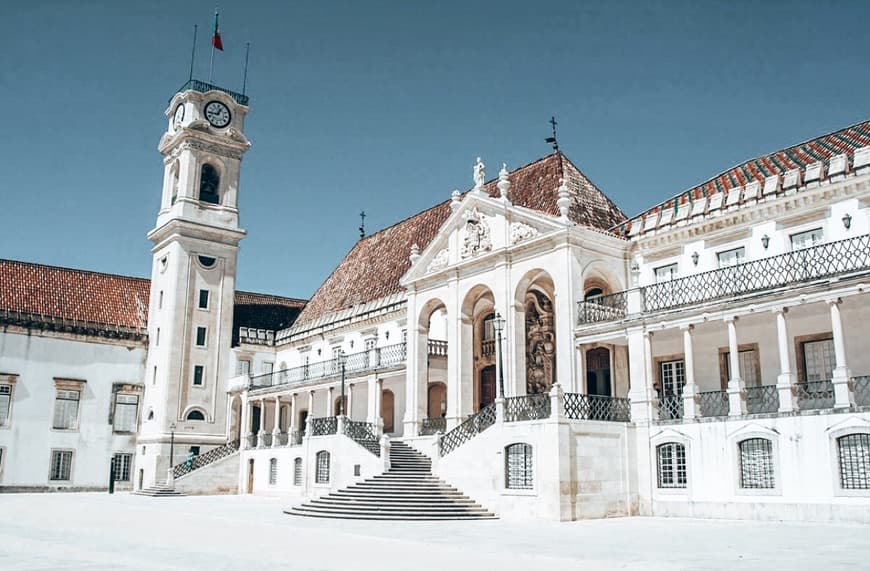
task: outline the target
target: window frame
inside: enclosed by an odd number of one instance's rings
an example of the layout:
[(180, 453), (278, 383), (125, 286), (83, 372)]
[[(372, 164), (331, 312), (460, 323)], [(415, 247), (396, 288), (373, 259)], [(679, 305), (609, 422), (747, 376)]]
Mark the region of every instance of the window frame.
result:
[[(502, 486), (504, 494), (536, 494), (537, 486), (535, 448), (532, 444), (525, 442), (513, 442), (504, 446), (503, 451), (504, 456)], [(511, 458), (519, 456), (523, 465), (520, 467), (519, 482), (512, 482), (511, 473)]]
[(195, 332), (195, 337), (194, 342), (196, 347), (201, 348), (207, 348), (208, 344), (208, 328), (205, 326), (197, 326)]
[[(781, 495), (781, 489), (782, 481), (780, 471), (780, 458), (777, 438), (775, 434), (764, 432), (748, 432), (735, 435), (731, 438), (731, 449), (734, 455), (733, 462), (735, 495), (762, 495), (766, 496)], [(773, 487), (744, 487), (743, 457), (741, 444), (756, 439), (770, 442), (770, 457), (771, 477), (773, 481)]]
[(6, 401), (5, 419), (0, 415), (0, 430), (10, 428), (12, 423), (13, 406), (15, 395), (15, 387), (17, 380), (17, 376), (13, 375), (0, 375), (0, 389), (6, 388)]
[[(205, 365), (194, 365), (191, 383), (193, 387), (201, 388), (205, 387)], [(197, 384), (197, 372), (201, 373), (199, 374), (199, 381)]]
[(278, 460), (275, 456), (269, 459), (268, 472), (268, 486), (276, 486), (278, 479)]
[(321, 450), (316, 453), (315, 460), (315, 471), (314, 485), (329, 485), (330, 481), (331, 459), (329, 450)]
[[(848, 426), (844, 426), (829, 433), (830, 467), (832, 491), (835, 497), (870, 497), (870, 487), (866, 488), (847, 488), (843, 487), (842, 475), (842, 469), (839, 443), (841, 438), (852, 436), (863, 436), (870, 439), (870, 428), (863, 424), (858, 424), (852, 421)], [(867, 478), (870, 479), (870, 473)]]
[[(184, 417), (184, 422), (208, 422), (208, 416), (201, 408), (195, 407), (185, 412)], [(204, 418), (198, 419), (193, 419), (188, 417), (195, 413), (200, 415)]]
[[(197, 304), (197, 308), (204, 311), (208, 311), (210, 308), (210, 290), (201, 288), (199, 290), (199, 295)], [(203, 294), (205, 294), (205, 303), (203, 306)]]
[[(657, 492), (684, 492), (688, 490), (689, 484), (689, 464), (687, 446), (684, 442), (680, 442), (675, 440), (668, 440), (655, 445), (656, 467), (656, 488)], [(673, 483), (669, 485), (663, 483), (663, 473), (662, 452), (669, 447), (672, 449), (672, 455), (670, 459)], [(682, 475), (683, 481), (681, 486), (680, 477), (680, 452), (682, 452)]]
[[(139, 414), (140, 394), (126, 391), (115, 391), (113, 401), (112, 424), (112, 432), (115, 434), (131, 434), (136, 433), (138, 428)], [(117, 425), (119, 414), (119, 404), (125, 407), (133, 405), (135, 411), (133, 417), (133, 426), (131, 430), (119, 430)], [(131, 403), (118, 403), (120, 397), (136, 398), (135, 404)]]
[[(52, 401), (52, 425), (51, 429), (54, 431), (73, 432), (79, 431), (81, 422), (82, 406), (82, 400), (84, 389), (84, 382), (55, 380), (55, 395)], [(57, 416), (58, 412), (58, 400), (71, 401), (76, 401), (75, 419), (73, 419), (72, 426), (58, 426)], [(68, 393), (77, 393), (77, 399), (60, 399), (59, 397), (61, 392)]]
[[(803, 230), (802, 230), (789, 234), (789, 251), (794, 252), (817, 246), (824, 243), (825, 237), (824, 228), (820, 226)], [(800, 237), (807, 236), (817, 232), (819, 234), (818, 241), (814, 241), (812, 244), (798, 247), (795, 246), (795, 238)]]
[(302, 486), (303, 474), (303, 463), (301, 457), (295, 457), (293, 465), (293, 473), (292, 486)]
[[(679, 262), (673, 262), (653, 268), (653, 278), (655, 284), (668, 283), (680, 278), (679, 269)], [(673, 270), (667, 279), (659, 279), (665, 277), (659, 273), (660, 271), (669, 269)]]
[[(112, 459), (116, 460), (115, 465), (115, 475), (114, 482), (130, 483), (132, 484), (133, 471), (134, 461), (133, 462), (134, 453), (130, 452), (114, 452)], [(125, 468), (127, 477), (123, 478), (119, 477), (118, 465), (117, 461), (119, 458), (126, 461), (126, 466)]]
[[(75, 456), (75, 450), (66, 448), (52, 448), (50, 451), (50, 458), (48, 476), (48, 480), (50, 484), (53, 482), (67, 482), (71, 483), (73, 479)], [(69, 460), (68, 473), (66, 478), (57, 478), (53, 477), (55, 473), (55, 454), (69, 454)]]

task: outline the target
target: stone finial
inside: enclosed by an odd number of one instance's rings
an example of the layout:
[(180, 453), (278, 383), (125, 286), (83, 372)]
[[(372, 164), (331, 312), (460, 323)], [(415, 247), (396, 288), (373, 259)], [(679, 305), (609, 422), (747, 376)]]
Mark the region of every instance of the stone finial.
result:
[(420, 249), (417, 243), (411, 245), (411, 250), (409, 258), (412, 265), (416, 263), (421, 257), (420, 253)]
[(451, 194), (451, 199), (450, 206), (452, 211), (456, 211), (459, 207), (461, 203), (461, 196), (460, 192), (455, 188)]
[(479, 156), (477, 159), (473, 169), (473, 173), (474, 189), (478, 194), (484, 194), (483, 187), (485, 180), (485, 165)]
[(508, 193), (510, 188), (511, 184), (508, 177), (508, 173), (506, 163), (503, 163), (502, 168), (499, 173), (499, 180), (497, 186), (500, 192), (500, 196), (503, 201), (508, 201), (509, 199)]
[(558, 196), (557, 205), (560, 211), (560, 216), (563, 223), (569, 223), (570, 221), (568, 217), (569, 208), (571, 203), (570, 194), (566, 183), (564, 179), (560, 179), (560, 185), (558, 189)]

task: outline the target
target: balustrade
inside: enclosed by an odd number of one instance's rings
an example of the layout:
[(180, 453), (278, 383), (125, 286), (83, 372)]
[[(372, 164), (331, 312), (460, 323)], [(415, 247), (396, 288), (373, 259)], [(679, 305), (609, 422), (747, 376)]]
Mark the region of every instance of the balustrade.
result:
[(746, 387), (747, 404), (747, 411), (749, 414), (770, 413), (776, 413), (779, 409), (779, 394), (776, 385), (765, 385), (756, 387)]
[(180, 464), (173, 467), (173, 476), (177, 478), (232, 454), (239, 449), (240, 441), (233, 441), (196, 456)]
[(723, 390), (713, 391), (699, 392), (698, 394), (701, 416), (707, 417), (729, 416), (730, 408), (729, 398), (727, 392)]
[(613, 294), (598, 296), (578, 302), (578, 313), (577, 324), (604, 322), (621, 319), (625, 317), (627, 312), (627, 291), (621, 291)]
[(660, 420), (673, 420), (683, 418), (683, 400), (682, 396), (660, 396), (658, 400), (658, 415)]
[(566, 418), (574, 420), (590, 420), (603, 421), (630, 422), (631, 404), (628, 398), (618, 398), (601, 395), (591, 395), (575, 393), (564, 393), (564, 412)]
[(548, 394), (534, 394), (528, 395), (505, 398), (505, 422), (525, 421), (549, 418), (551, 413), (550, 398)]
[(870, 406), (870, 376), (859, 376), (853, 378), (854, 401), (857, 406)]
[(448, 454), (496, 422), (495, 404), (493, 403), (488, 405), (477, 413), (472, 415), (459, 425), (450, 431), (443, 435), (439, 441), (439, 451), (441, 456)]
[(428, 354), (431, 356), (447, 356), (447, 350), (448, 348), (447, 341), (437, 340), (428, 340)]
[(421, 423), (420, 435), (429, 435), (446, 432), (446, 418), (424, 418)]
[(834, 404), (834, 390), (832, 380), (821, 380), (819, 381), (811, 381), (797, 384), (795, 389), (797, 398), (798, 408), (801, 410), (806, 410), (832, 408)]
[(311, 435), (316, 436), (333, 435), (337, 433), (338, 424), (336, 416), (332, 416), (328, 417), (319, 417), (307, 419), (311, 427)]

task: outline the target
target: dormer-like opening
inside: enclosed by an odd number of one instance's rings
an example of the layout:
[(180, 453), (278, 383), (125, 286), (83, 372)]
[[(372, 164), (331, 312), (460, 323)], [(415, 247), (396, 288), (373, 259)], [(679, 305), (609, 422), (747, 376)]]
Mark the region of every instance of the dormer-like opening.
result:
[(219, 192), (220, 176), (217, 169), (209, 163), (202, 164), (200, 181), (199, 198), (200, 201), (212, 204), (219, 204)]

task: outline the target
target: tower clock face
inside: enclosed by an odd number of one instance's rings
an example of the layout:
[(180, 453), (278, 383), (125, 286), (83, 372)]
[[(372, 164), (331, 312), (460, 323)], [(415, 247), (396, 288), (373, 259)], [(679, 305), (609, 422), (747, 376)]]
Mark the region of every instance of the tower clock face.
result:
[(206, 118), (211, 125), (220, 128), (226, 127), (230, 123), (231, 115), (229, 110), (226, 105), (219, 101), (212, 101), (207, 103), (204, 109)]
[(185, 109), (183, 104), (179, 104), (175, 111), (173, 119), (173, 126), (177, 129), (181, 124), (184, 118), (185, 113)]

